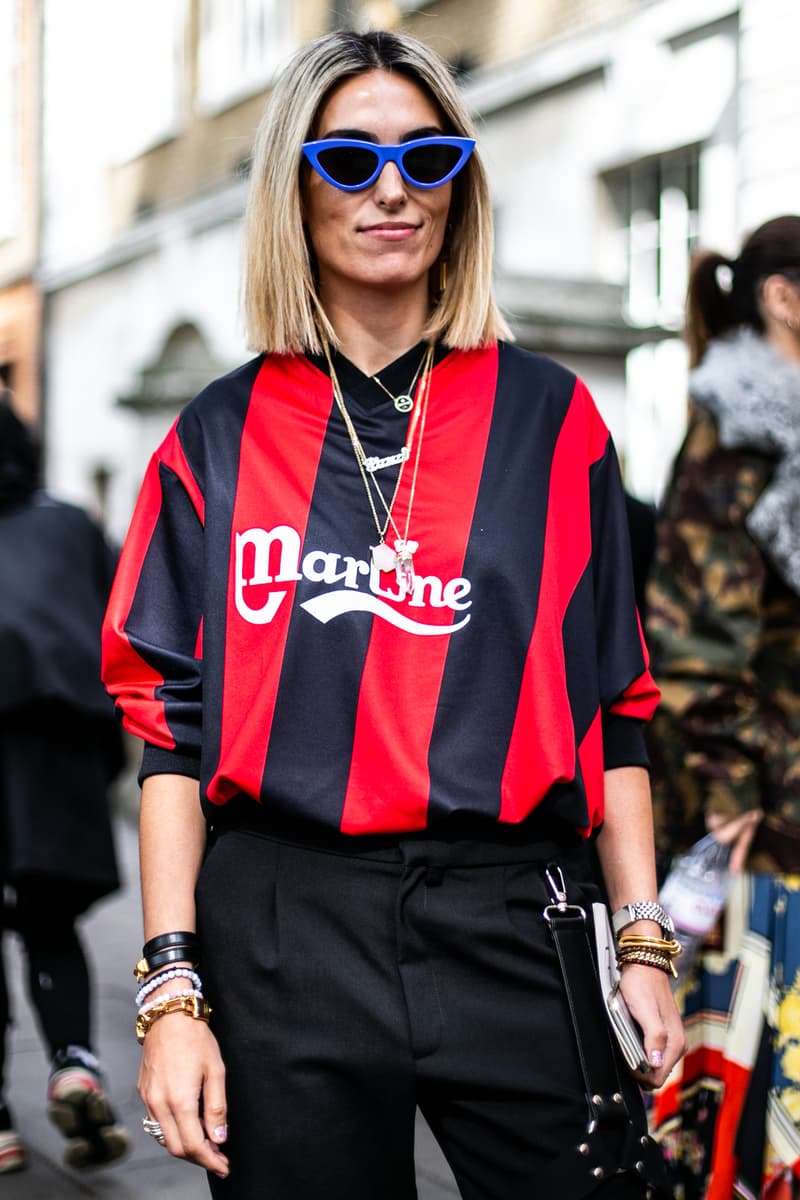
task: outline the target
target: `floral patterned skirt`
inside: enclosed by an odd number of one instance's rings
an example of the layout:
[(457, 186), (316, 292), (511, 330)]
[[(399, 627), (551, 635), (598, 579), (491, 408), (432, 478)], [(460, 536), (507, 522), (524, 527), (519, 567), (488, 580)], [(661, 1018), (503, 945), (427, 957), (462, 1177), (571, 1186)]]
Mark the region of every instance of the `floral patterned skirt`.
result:
[(800, 875), (748, 875), (735, 877), (715, 948), (709, 942), (680, 994), (688, 1045), (687, 1055), (652, 1101), (651, 1123), (654, 1136), (661, 1142), (673, 1176), (677, 1200), (793, 1200), (800, 1195)]

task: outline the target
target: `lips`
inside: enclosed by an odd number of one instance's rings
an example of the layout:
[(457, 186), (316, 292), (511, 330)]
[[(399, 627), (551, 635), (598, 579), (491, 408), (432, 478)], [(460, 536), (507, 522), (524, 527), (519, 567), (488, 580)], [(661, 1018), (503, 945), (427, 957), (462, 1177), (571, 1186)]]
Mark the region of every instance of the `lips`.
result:
[(401, 239), (409, 236), (416, 232), (419, 226), (415, 224), (404, 222), (383, 222), (360, 228), (360, 232), (366, 234), (389, 239)]

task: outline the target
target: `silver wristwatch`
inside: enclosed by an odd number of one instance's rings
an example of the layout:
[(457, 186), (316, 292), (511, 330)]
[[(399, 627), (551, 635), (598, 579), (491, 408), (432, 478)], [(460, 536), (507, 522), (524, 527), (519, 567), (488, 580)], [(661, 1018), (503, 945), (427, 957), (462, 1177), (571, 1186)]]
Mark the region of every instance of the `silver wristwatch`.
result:
[(674, 925), (670, 916), (660, 904), (654, 901), (642, 901), (625, 905), (614, 912), (611, 919), (614, 935), (618, 936), (629, 924), (639, 920), (649, 920), (657, 922), (661, 927), (664, 938), (668, 941), (674, 933)]

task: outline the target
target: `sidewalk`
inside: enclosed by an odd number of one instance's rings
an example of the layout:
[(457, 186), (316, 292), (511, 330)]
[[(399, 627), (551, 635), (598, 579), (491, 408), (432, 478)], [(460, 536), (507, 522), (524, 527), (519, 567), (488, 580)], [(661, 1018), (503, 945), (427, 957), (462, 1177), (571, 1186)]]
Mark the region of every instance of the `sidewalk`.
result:
[[(142, 944), (137, 892), (138, 869), (135, 832), (128, 820), (120, 819), (117, 826), (117, 845), (127, 886), (121, 893), (96, 907), (82, 926), (94, 971), (96, 1004), (95, 1023), (97, 1048), (105, 1066), (116, 1111), (131, 1133), (134, 1145), (129, 1157), (111, 1168), (77, 1173), (61, 1166), (62, 1140), (46, 1118), (44, 1100), (48, 1067), (27, 1003), (22, 999), (20, 955), (15, 944), (7, 945), (7, 960), (17, 1023), (10, 1041), (8, 1096), (18, 1128), (28, 1147), (30, 1164), (25, 1172), (0, 1177), (0, 1200), (67, 1200), (100, 1196), (109, 1200), (141, 1200), (142, 1196), (163, 1200), (208, 1200), (204, 1173), (172, 1158), (141, 1130), (142, 1105), (135, 1088), (139, 1051), (133, 1032), (133, 990), (132, 964)], [(419, 1200), (452, 1200), (459, 1197), (451, 1174), (425, 1124), (418, 1121), (417, 1162)]]

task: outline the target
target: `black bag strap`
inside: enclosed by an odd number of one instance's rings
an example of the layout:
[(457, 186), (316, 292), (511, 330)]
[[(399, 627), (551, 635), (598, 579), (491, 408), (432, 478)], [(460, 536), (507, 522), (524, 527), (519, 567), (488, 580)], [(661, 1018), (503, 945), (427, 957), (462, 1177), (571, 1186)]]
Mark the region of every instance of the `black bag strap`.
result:
[(600, 999), (600, 988), (587, 928), (586, 911), (579, 905), (569, 903), (563, 875), (557, 864), (549, 863), (545, 872), (553, 900), (544, 910), (559, 961), (570, 1012), (587, 1101), (588, 1117), (585, 1135), (578, 1145), (558, 1158), (540, 1180), (540, 1199), (569, 1196), (573, 1200), (582, 1200), (619, 1171), (629, 1171), (642, 1180), (643, 1195), (671, 1196), (661, 1149), (633, 1119), (625, 1093), (633, 1080), (622, 1082), (609, 1024)]

